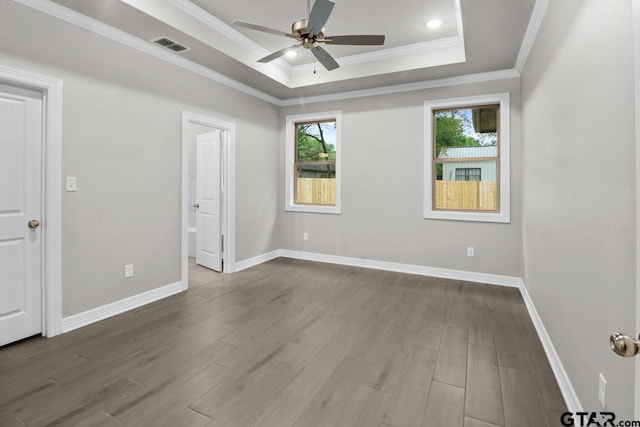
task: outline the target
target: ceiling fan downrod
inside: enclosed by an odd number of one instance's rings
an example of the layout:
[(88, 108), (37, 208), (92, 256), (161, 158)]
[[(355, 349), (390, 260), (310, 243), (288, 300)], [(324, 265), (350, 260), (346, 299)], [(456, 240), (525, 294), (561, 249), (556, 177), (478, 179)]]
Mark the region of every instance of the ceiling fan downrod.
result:
[(267, 63), (281, 57), (291, 50), (303, 47), (312, 53), (315, 58), (329, 71), (339, 68), (339, 64), (335, 60), (320, 44), (345, 45), (384, 45), (385, 35), (342, 35), (325, 37), (325, 24), (329, 18), (335, 5), (334, 0), (315, 0), (312, 9), (310, 0), (307, 0), (308, 12), (308, 18), (295, 21), (292, 25), (290, 33), (243, 21), (235, 20), (233, 24), (239, 26), (296, 40), (298, 44), (286, 47), (270, 54), (258, 60), (258, 62)]

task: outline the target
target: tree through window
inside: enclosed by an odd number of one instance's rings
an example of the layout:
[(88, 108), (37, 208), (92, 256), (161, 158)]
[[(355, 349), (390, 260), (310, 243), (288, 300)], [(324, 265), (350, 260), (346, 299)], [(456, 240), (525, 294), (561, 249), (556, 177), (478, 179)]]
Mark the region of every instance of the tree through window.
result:
[(296, 123), (295, 168), (295, 204), (322, 205), (335, 206), (336, 194), (336, 159), (337, 155), (335, 142), (336, 120), (323, 120), (325, 121), (302, 122)]
[(331, 111), (330, 112), (312, 113), (286, 116), (285, 121), (285, 211), (336, 214), (341, 214), (341, 111)]

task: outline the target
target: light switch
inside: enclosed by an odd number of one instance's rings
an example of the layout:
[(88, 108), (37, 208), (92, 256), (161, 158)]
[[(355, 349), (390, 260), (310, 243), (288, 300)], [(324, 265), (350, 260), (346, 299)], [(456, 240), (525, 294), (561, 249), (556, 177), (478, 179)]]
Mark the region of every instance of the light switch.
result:
[(69, 192), (76, 192), (77, 190), (77, 178), (75, 177), (66, 177), (66, 191)]

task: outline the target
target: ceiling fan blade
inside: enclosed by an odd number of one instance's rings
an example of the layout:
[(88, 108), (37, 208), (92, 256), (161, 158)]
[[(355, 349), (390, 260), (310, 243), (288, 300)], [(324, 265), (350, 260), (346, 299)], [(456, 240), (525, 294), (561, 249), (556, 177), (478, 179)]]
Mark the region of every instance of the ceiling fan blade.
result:
[(278, 30), (259, 25), (243, 21), (238, 20), (234, 20), (232, 23), (233, 25), (251, 29), (272, 34), (278, 35), (291, 38), (298, 39), (291, 34)]
[(314, 4), (307, 22), (307, 31), (316, 35), (319, 33), (326, 23), (335, 5), (334, 1), (330, 0), (315, 0)]
[(325, 50), (319, 46), (315, 46), (310, 49), (313, 54), (324, 67), (329, 71), (333, 70), (339, 67), (339, 65), (331, 55)]
[(267, 63), (276, 59), (282, 56), (288, 51), (290, 50), (299, 48), (301, 46), (298, 44), (296, 45), (284, 48), (278, 51), (274, 52), (267, 56), (266, 56), (257, 61), (259, 62), (264, 63)]
[(325, 39), (318, 39), (317, 42), (323, 42), (327, 44), (344, 45), (383, 45), (385, 40), (385, 35), (346, 35), (344, 36), (325, 36)]

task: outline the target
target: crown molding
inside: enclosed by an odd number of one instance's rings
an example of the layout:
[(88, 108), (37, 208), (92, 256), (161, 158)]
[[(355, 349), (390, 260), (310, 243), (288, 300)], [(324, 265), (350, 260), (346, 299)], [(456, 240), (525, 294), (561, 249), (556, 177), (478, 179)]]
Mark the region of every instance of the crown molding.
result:
[(454, 5), (456, 17), (456, 21), (457, 31), (458, 37), (464, 39), (464, 34), (462, 16), (461, 4), (461, 0), (454, 0)]
[(536, 0), (528, 26), (524, 36), (514, 67), (521, 75), (523, 71), (530, 53), (547, 10), (550, 0)]
[(504, 70), (439, 79), (423, 81), (414, 83), (402, 84), (352, 91), (307, 97), (285, 99), (280, 101), (280, 106), (306, 105), (307, 104), (325, 102), (357, 98), (421, 90), (442, 87), (498, 80), (517, 78), (521, 75), (514, 69)]
[(129, 34), (102, 22), (48, 0), (13, 0), (14, 2), (41, 12), (71, 24), (95, 33), (170, 63), (188, 70), (224, 85), (279, 106), (279, 99), (208, 68), (180, 56), (152, 43)]
[(168, 3), (187, 14), (197, 19), (208, 26), (240, 44), (258, 54), (264, 55), (270, 53), (269, 51), (248, 37), (233, 28), (190, 1), (186, 0), (164, 0)]
[[(205, 24), (214, 30), (220, 33), (259, 56), (263, 57), (271, 53), (271, 52), (223, 21), (188, 0), (164, 0), (181, 11)], [(288, 73), (291, 73), (293, 67), (282, 59), (276, 59), (270, 63)]]

